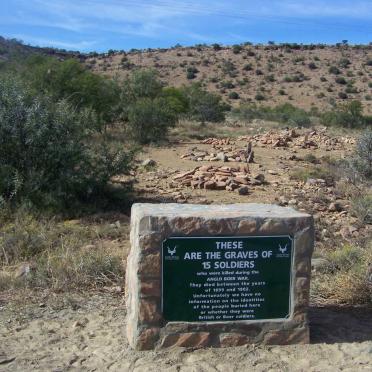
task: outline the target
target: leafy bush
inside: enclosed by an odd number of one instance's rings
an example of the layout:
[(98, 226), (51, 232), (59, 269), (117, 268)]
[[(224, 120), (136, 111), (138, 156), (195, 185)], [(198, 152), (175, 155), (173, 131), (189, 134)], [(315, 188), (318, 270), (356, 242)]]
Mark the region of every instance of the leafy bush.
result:
[(188, 116), (193, 119), (204, 122), (222, 122), (225, 118), (225, 111), (227, 110), (227, 106), (221, 102), (221, 97), (217, 95), (204, 91), (198, 84), (194, 84), (183, 88), (183, 91), (188, 102)]
[(141, 144), (147, 144), (157, 142), (165, 139), (169, 129), (175, 125), (177, 118), (167, 99), (160, 97), (155, 99), (147, 98), (142, 98), (138, 100), (129, 107), (128, 118), (128, 125), (132, 138)]
[(342, 99), (348, 99), (348, 97), (347, 93), (343, 92), (339, 92), (338, 95), (339, 98)]
[(330, 75), (331, 74), (337, 75), (341, 73), (341, 71), (335, 66), (331, 66), (328, 71), (329, 71)]
[(355, 155), (357, 159), (359, 159), (360, 164), (360, 168), (363, 169), (363, 174), (368, 178), (372, 178), (372, 131), (370, 128), (360, 136), (357, 143), (355, 151)]
[(228, 97), (231, 99), (235, 100), (240, 98), (240, 97), (238, 93), (233, 91), (234, 92), (230, 92)]
[(38, 55), (29, 58), (25, 64), (22, 75), (25, 80), (28, 81), (31, 89), (35, 95), (44, 94), (49, 95), (55, 102), (65, 98), (76, 107), (93, 109), (96, 113), (101, 125), (114, 120), (116, 116), (116, 107), (118, 103), (119, 93), (119, 86), (115, 81), (95, 74), (85, 69), (83, 65), (74, 59), (69, 59), (65, 61), (61, 62), (54, 58)]
[(162, 91), (163, 85), (159, 80), (157, 74), (154, 70), (148, 69), (141, 69), (143, 70), (138, 70), (131, 74), (129, 78), (124, 81), (122, 86), (121, 93), (121, 100), (122, 105), (130, 104), (134, 102), (139, 99), (145, 98), (149, 98), (153, 99), (160, 95)]
[(347, 83), (346, 79), (342, 77), (337, 77), (335, 80), (336, 83), (342, 85), (346, 85)]
[(321, 116), (320, 120), (323, 125), (335, 125), (351, 128), (363, 127), (366, 123), (366, 119), (363, 115), (363, 108), (361, 102), (356, 100), (351, 102), (337, 106), (333, 111), (326, 112)]
[(363, 195), (352, 199), (351, 206), (351, 211), (354, 216), (358, 218), (358, 220), (362, 223), (368, 224), (372, 224), (372, 195)]
[(94, 116), (87, 110), (79, 111), (65, 100), (55, 103), (49, 98), (33, 98), (31, 92), (21, 83), (14, 79), (0, 79), (0, 197), (6, 201), (17, 201), (30, 200), (34, 205), (64, 207), (78, 200), (88, 200), (102, 193), (111, 177), (117, 174), (127, 172), (131, 166), (132, 154), (119, 151), (111, 151), (104, 146), (97, 146), (89, 145), (87, 141), (93, 132), (94, 124)]
[(261, 93), (257, 93), (255, 96), (255, 100), (260, 101), (262, 101), (266, 99), (266, 97)]
[(234, 54), (238, 54), (242, 51), (243, 47), (240, 45), (233, 45), (232, 50)]
[(287, 102), (286, 104), (280, 105), (273, 108), (269, 107), (262, 106), (258, 106), (254, 104), (248, 105), (243, 105), (238, 108), (233, 110), (233, 114), (239, 117), (240, 119), (250, 121), (254, 119), (262, 119), (271, 121), (275, 121), (281, 123), (293, 126), (301, 126), (308, 127), (311, 123), (311, 118), (310, 114), (303, 110), (295, 107)]

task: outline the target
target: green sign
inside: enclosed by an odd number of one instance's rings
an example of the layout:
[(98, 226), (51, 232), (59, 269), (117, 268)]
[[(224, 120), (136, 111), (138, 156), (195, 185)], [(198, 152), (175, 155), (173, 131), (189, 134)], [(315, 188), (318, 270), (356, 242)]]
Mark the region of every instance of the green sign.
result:
[(162, 251), (162, 310), (164, 319), (168, 321), (204, 322), (218, 322), (252, 320), (284, 319), (290, 317), (291, 299), (291, 273), (293, 248), (292, 239), (288, 236), (265, 236), (263, 237), (172, 237), (163, 242)]

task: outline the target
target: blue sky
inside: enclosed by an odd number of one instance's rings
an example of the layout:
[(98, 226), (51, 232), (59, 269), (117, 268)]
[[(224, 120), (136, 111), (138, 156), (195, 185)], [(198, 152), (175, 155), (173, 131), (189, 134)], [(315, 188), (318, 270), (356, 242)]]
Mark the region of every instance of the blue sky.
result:
[(109, 49), (119, 49), (168, 47), (179, 43), (183, 45), (192, 45), (200, 43), (212, 43), (233, 44), (247, 41), (264, 43), (270, 40), (277, 42), (320, 43), (335, 43), (345, 39), (352, 43), (369, 43), (372, 39), (372, 0), (258, 0), (254, 1), (230, 0), (177, 1), (171, 0), (0, 0), (0, 36), (20, 39), (29, 45), (50, 46), (72, 50), (105, 52)]

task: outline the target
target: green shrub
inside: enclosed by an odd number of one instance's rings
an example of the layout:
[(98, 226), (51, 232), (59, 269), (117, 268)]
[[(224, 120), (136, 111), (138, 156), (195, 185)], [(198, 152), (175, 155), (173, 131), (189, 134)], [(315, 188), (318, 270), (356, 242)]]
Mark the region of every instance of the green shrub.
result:
[(89, 144), (88, 140), (94, 131), (94, 118), (88, 110), (80, 111), (64, 100), (56, 103), (50, 98), (33, 97), (32, 93), (21, 83), (15, 79), (6, 78), (0, 80), (0, 195), (3, 200), (13, 202), (27, 200), (38, 206), (64, 207), (73, 205), (77, 200), (89, 200), (103, 193), (110, 178), (115, 175), (126, 172), (131, 168), (132, 154), (119, 151), (110, 151), (107, 147)]
[(236, 92), (230, 92), (228, 97), (231, 99), (235, 100), (240, 98), (239, 94)]
[(254, 104), (248, 105), (243, 105), (233, 110), (233, 114), (239, 117), (240, 119), (250, 121), (254, 119), (262, 119), (271, 121), (275, 121), (281, 123), (293, 126), (301, 126), (306, 127), (310, 126), (311, 122), (311, 118), (310, 114), (303, 110), (295, 107), (288, 103), (276, 106), (274, 108), (262, 106), (258, 106)]
[(325, 112), (322, 116), (321, 114), (320, 120), (323, 125), (335, 125), (351, 128), (363, 127), (366, 123), (366, 119), (363, 115), (363, 108), (361, 102), (356, 100), (351, 102), (338, 105), (333, 111)]
[(359, 138), (356, 145), (355, 154), (356, 158), (360, 161), (364, 176), (368, 178), (372, 178), (372, 130), (369, 129), (363, 133)]
[(266, 97), (261, 93), (257, 93), (255, 96), (255, 100), (260, 101), (262, 101), (266, 99)]
[(357, 217), (360, 222), (364, 224), (372, 224), (372, 195), (363, 195), (365, 196), (360, 196), (352, 199), (351, 204), (351, 213), (356, 217)]
[(328, 71), (329, 71), (330, 74), (338, 75), (342, 72), (335, 66), (331, 66)]
[(95, 74), (85, 69), (83, 65), (74, 59), (69, 59), (65, 61), (61, 62), (54, 58), (39, 55), (29, 58), (26, 62), (21, 76), (29, 83), (31, 89), (35, 95), (45, 94), (51, 97), (55, 102), (65, 98), (76, 107), (93, 109), (96, 113), (101, 125), (108, 122), (115, 120), (120, 88), (116, 82), (107, 78)]
[(338, 63), (341, 68), (347, 68), (351, 65), (351, 61), (347, 58), (341, 58), (339, 62), (340, 63)]
[(243, 70), (246, 71), (251, 71), (253, 69), (252, 64), (248, 63), (249, 64), (244, 65)]
[(153, 70), (149, 69), (141, 69), (143, 70), (138, 70), (132, 73), (128, 79), (124, 81), (122, 87), (121, 92), (121, 96), (122, 104), (129, 104), (136, 101), (137, 99), (148, 98), (152, 99), (160, 95), (163, 87), (163, 84), (159, 81), (157, 73)]
[(232, 49), (234, 54), (239, 54), (242, 50), (243, 49), (241, 45), (233, 45)]
[(167, 99), (161, 97), (156, 99), (146, 98), (142, 98), (138, 100), (129, 107), (128, 118), (128, 127), (131, 135), (134, 140), (141, 144), (155, 143), (164, 140), (166, 137), (169, 129), (175, 125), (177, 118)]
[(346, 85), (347, 83), (346, 79), (343, 77), (337, 77), (335, 80), (336, 83), (342, 85)]
[(338, 95), (339, 98), (342, 99), (347, 99), (348, 97), (347, 93), (343, 92), (339, 92)]
[(225, 111), (227, 110), (227, 106), (221, 102), (221, 97), (215, 94), (210, 93), (202, 89), (199, 84), (194, 84), (190, 86), (182, 88), (188, 103), (188, 116), (192, 119), (197, 120), (203, 122), (222, 122), (225, 118)]
[(192, 80), (196, 78), (196, 74), (192, 71), (187, 71), (186, 76), (188, 80)]

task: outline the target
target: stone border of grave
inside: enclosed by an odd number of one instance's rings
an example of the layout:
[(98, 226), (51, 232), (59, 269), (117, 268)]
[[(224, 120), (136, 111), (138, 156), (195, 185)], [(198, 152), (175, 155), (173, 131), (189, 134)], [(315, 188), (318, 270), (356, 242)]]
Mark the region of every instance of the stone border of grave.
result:
[[(131, 250), (127, 260), (126, 281), (127, 319), (126, 329), (129, 345), (138, 350), (147, 350), (174, 347), (224, 347), (248, 344), (296, 344), (309, 342), (309, 330), (307, 312), (309, 297), (311, 266), (311, 258), (314, 242), (313, 216), (288, 208), (264, 204), (198, 205), (164, 204), (134, 204), (132, 208), (131, 223)], [(197, 322), (165, 322), (161, 312), (161, 250), (162, 242), (169, 237), (206, 236), (270, 236), (272, 235), (290, 235), (294, 240), (292, 275), (292, 310), (289, 319), (278, 321), (257, 321)]]

